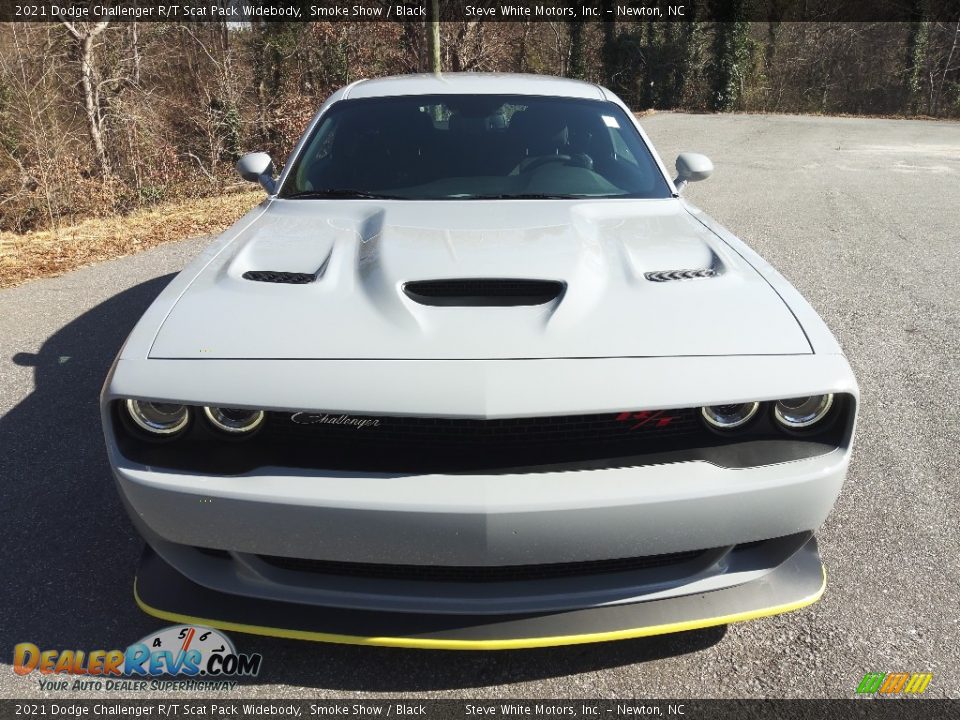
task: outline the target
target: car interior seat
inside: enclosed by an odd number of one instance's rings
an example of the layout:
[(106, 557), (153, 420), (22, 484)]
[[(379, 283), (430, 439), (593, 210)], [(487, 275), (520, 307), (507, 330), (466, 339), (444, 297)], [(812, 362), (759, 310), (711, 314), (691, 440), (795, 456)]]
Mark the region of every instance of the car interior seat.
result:
[(548, 107), (531, 107), (514, 114), (510, 121), (509, 130), (512, 145), (516, 156), (514, 172), (520, 172), (533, 161), (544, 156), (553, 155), (569, 155), (569, 138), (567, 118), (558, 114)]

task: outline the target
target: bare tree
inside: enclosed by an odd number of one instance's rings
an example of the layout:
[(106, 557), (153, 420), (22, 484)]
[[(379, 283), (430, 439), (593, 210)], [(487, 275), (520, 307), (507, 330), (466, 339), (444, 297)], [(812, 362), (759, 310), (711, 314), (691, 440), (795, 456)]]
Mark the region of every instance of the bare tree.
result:
[(109, 20), (93, 23), (76, 23), (60, 20), (77, 43), (80, 54), (81, 77), (88, 128), (100, 174), (104, 177), (110, 176), (111, 170), (103, 139), (103, 117), (100, 105), (100, 86), (95, 68), (95, 38), (108, 28)]
[(530, 20), (528, 19), (523, 21), (523, 27), (521, 35), (516, 46), (516, 52), (514, 60), (514, 65), (517, 71), (523, 73), (528, 71), (527, 45), (530, 33)]
[(131, 55), (133, 66), (131, 81), (134, 85), (139, 85), (141, 77), (141, 63), (138, 22), (134, 21), (131, 24), (130, 36), (131, 35)]
[[(119, 212), (188, 195), (217, 193), (232, 182), (231, 160), (244, 149), (258, 147), (284, 157), (324, 97), (352, 80), (406, 71), (455, 70), (528, 71), (552, 75), (582, 75), (587, 81), (603, 81), (634, 107), (843, 113), (960, 115), (960, 24), (925, 11), (930, 0), (899, 0), (918, 11), (908, 22), (803, 22), (788, 20), (792, 0), (768, 0), (769, 14), (762, 23), (745, 22), (752, 0), (710, 0), (726, 9), (732, 23), (707, 23), (701, 9), (685, 23), (651, 21), (618, 24), (608, 12), (604, 23), (440, 21), (441, 3), (431, 0), (420, 22), (254, 23), (242, 29), (229, 23), (184, 24), (79, 22), (63, 16), (61, 24), (0, 24), (0, 227), (17, 231), (53, 226), (81, 217)], [(830, 0), (803, 0), (810, 18), (829, 17)], [(601, 0), (601, 8), (613, 9), (613, 0)]]
[(952, 64), (960, 39), (960, 20), (958, 20), (954, 28), (952, 35), (952, 42), (941, 72), (940, 77), (931, 101), (931, 113), (936, 116), (940, 110), (940, 103), (943, 95), (944, 85), (949, 74), (956, 69)]
[[(59, 226), (61, 207), (58, 161), (69, 151), (73, 136), (61, 126), (58, 89), (62, 86), (57, 71), (60, 59), (53, 49), (57, 41), (51, 37), (50, 26), (13, 24), (9, 26), (12, 54), (0, 54), (0, 84), (5, 90), (7, 103), (0, 103), (0, 143), (6, 164), (15, 170), (15, 174), (0, 189), (0, 225), (20, 230), (36, 225), (55, 227)], [(7, 212), (15, 213), (17, 217), (3, 216)]]
[(475, 20), (458, 23), (448, 23), (448, 27), (453, 26), (455, 32), (452, 37), (448, 39), (446, 46), (448, 61), (448, 68), (454, 72), (459, 72), (482, 69), (488, 57), (488, 49), (485, 43), (485, 24)]

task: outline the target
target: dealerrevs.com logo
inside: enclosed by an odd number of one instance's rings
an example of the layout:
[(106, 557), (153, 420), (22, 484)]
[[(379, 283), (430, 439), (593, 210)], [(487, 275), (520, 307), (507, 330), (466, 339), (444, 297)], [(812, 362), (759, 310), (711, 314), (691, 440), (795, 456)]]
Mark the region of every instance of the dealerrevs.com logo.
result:
[(13, 671), (19, 675), (40, 674), (39, 684), (41, 690), (164, 690), (233, 689), (237, 678), (256, 676), (261, 670), (262, 655), (238, 653), (230, 639), (220, 631), (200, 626), (178, 625), (169, 627), (147, 636), (123, 650), (42, 649), (30, 642), (17, 644), (14, 649)]

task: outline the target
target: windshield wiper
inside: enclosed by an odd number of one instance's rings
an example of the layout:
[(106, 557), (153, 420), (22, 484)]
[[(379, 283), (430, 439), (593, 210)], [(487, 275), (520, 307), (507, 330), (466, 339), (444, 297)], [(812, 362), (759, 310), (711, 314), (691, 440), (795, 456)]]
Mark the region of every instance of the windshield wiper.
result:
[(460, 196), (451, 196), (450, 199), (481, 200), (510, 199), (580, 199), (592, 197), (603, 197), (597, 196), (570, 194), (521, 193), (510, 194), (505, 193), (503, 194), (468, 194)]
[(333, 188), (327, 189), (302, 191), (282, 196), (285, 199), (321, 199), (325, 198), (330, 199), (346, 198), (371, 199), (405, 199), (399, 196), (376, 193), (357, 189), (345, 188)]

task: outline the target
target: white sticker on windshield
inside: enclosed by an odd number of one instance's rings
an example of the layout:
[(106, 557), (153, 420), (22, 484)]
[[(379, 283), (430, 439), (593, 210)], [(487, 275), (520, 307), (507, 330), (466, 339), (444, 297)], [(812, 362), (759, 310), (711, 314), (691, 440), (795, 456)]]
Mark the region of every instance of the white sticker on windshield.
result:
[(604, 115), (603, 114), (602, 118), (604, 122), (607, 127), (619, 129), (619, 124), (616, 118), (612, 116)]

